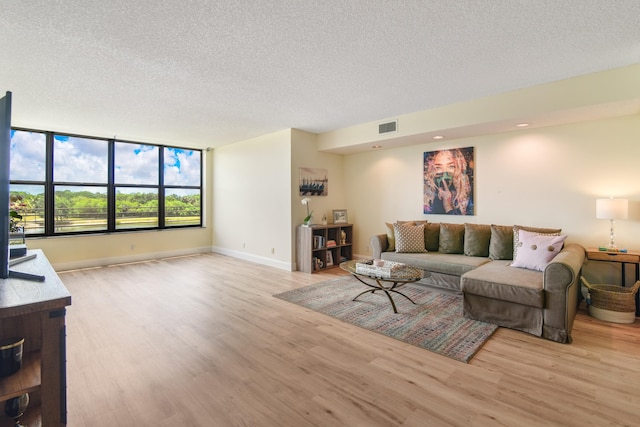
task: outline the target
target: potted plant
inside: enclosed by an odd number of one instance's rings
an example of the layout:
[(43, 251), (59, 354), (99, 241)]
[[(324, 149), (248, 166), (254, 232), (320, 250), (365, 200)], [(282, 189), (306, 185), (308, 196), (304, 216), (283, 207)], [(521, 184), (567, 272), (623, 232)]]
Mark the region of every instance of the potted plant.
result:
[(312, 217), (313, 211), (310, 211), (309, 207), (309, 203), (311, 199), (307, 197), (306, 197), (301, 200), (302, 204), (306, 206), (307, 211), (307, 215), (304, 219), (303, 221), (303, 225), (307, 226), (311, 226), (312, 222)]

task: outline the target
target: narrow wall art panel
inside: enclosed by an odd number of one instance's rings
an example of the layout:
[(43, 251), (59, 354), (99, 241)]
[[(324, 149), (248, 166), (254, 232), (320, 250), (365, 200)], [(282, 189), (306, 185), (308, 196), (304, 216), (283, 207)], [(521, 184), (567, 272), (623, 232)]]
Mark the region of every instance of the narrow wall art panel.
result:
[(423, 214), (474, 215), (474, 147), (467, 147), (426, 152), (424, 154), (424, 193)]

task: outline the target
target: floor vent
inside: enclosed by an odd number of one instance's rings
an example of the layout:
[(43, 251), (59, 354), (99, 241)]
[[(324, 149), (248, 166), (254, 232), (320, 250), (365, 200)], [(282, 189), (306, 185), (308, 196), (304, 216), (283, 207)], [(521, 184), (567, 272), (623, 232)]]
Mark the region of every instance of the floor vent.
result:
[(379, 134), (383, 134), (397, 132), (397, 120), (393, 121), (379, 124)]

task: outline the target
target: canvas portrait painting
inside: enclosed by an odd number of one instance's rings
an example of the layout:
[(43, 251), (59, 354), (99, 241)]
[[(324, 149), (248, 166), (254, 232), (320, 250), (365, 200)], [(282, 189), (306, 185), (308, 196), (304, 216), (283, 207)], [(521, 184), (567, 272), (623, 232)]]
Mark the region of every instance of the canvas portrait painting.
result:
[(434, 151), (424, 153), (424, 201), (423, 210), (424, 214), (474, 215), (474, 147), (467, 147)]

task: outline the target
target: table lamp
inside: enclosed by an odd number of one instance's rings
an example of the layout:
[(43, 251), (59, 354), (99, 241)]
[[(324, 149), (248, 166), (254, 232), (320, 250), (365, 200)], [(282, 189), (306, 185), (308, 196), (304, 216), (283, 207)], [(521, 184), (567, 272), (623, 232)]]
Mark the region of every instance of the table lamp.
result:
[(596, 199), (596, 218), (601, 219), (610, 219), (610, 243), (607, 249), (611, 251), (617, 251), (618, 249), (614, 242), (615, 219), (628, 219), (628, 200), (624, 199), (615, 199), (612, 197), (608, 199)]

